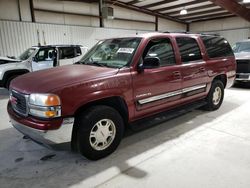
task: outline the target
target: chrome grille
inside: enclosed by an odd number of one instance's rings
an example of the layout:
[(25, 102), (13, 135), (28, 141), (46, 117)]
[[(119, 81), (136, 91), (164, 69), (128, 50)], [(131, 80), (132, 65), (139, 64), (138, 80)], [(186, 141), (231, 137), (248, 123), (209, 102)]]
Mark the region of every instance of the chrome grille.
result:
[(250, 73), (250, 60), (237, 60), (237, 73)]
[(21, 115), (26, 116), (28, 115), (27, 102), (27, 100), (28, 96), (18, 92), (14, 90), (12, 90), (10, 94), (10, 99), (13, 110), (17, 112), (17, 113)]

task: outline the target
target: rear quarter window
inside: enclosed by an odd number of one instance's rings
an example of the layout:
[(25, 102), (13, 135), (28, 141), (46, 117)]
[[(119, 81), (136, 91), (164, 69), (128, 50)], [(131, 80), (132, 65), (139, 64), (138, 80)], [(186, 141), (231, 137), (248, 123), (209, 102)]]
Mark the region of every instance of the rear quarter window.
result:
[(63, 47), (59, 48), (59, 59), (68, 59), (76, 57), (75, 56), (75, 52), (73, 47)]
[(76, 47), (75, 50), (76, 48), (76, 56), (78, 56), (82, 55), (82, 51), (81, 51), (80, 47)]
[(201, 40), (202, 39), (204, 44), (206, 48), (207, 53), (209, 57), (210, 58), (225, 57), (229, 56), (233, 56), (234, 55), (231, 47), (227, 40), (222, 37), (212, 36), (201, 36)]

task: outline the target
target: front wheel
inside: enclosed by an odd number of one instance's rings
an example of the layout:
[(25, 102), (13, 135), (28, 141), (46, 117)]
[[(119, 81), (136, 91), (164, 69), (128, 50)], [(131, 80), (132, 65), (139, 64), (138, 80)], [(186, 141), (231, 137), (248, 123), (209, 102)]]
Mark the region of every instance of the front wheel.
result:
[(207, 100), (207, 103), (205, 107), (206, 110), (213, 111), (219, 109), (223, 101), (224, 95), (224, 87), (223, 83), (219, 80), (214, 80), (211, 87), (206, 100)]
[(78, 118), (77, 126), (79, 126), (77, 140), (78, 145), (78, 149), (82, 155), (91, 160), (97, 160), (105, 157), (115, 151), (119, 144), (123, 136), (124, 129), (124, 125), (123, 120), (120, 114), (114, 109), (108, 106), (103, 106), (94, 106), (90, 108), (85, 112), (81, 113)]

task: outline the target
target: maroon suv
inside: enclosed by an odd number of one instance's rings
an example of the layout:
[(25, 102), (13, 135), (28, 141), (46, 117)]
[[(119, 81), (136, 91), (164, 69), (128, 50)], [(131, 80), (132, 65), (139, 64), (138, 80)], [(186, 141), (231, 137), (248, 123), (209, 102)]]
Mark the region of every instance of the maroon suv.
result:
[(221, 106), (224, 94), (224, 88), (229, 87), (233, 84), (236, 69), (235, 58), (231, 48), (227, 41), (223, 37), (193, 34), (152, 33), (132, 37), (116, 38), (104, 40), (97, 43), (77, 64), (40, 71), (23, 75), (12, 81), (10, 88), (10, 99), (8, 105), (8, 112), (12, 123), (15, 128), (35, 141), (48, 146), (57, 147), (68, 145), (77, 150), (88, 159), (97, 160), (110, 154), (117, 148), (123, 136), (125, 126), (140, 119), (168, 110), (195, 102), (202, 99), (206, 101), (206, 110), (216, 110)]

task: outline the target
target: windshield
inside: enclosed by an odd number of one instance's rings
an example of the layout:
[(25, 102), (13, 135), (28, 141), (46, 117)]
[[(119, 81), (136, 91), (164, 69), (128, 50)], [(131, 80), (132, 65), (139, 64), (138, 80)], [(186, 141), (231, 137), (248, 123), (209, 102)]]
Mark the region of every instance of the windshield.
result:
[(129, 65), (130, 62), (141, 40), (141, 38), (119, 38), (115, 39), (110, 39), (98, 42), (78, 63), (83, 64), (88, 64), (98, 66), (104, 66), (116, 68), (120, 68)]
[(250, 41), (248, 42), (239, 42), (234, 45), (233, 48), (234, 53), (245, 52), (250, 52)]
[(28, 59), (32, 54), (35, 50), (35, 48), (30, 48), (28, 49), (21, 54), (21, 55), (16, 59), (21, 60), (23, 61)]

